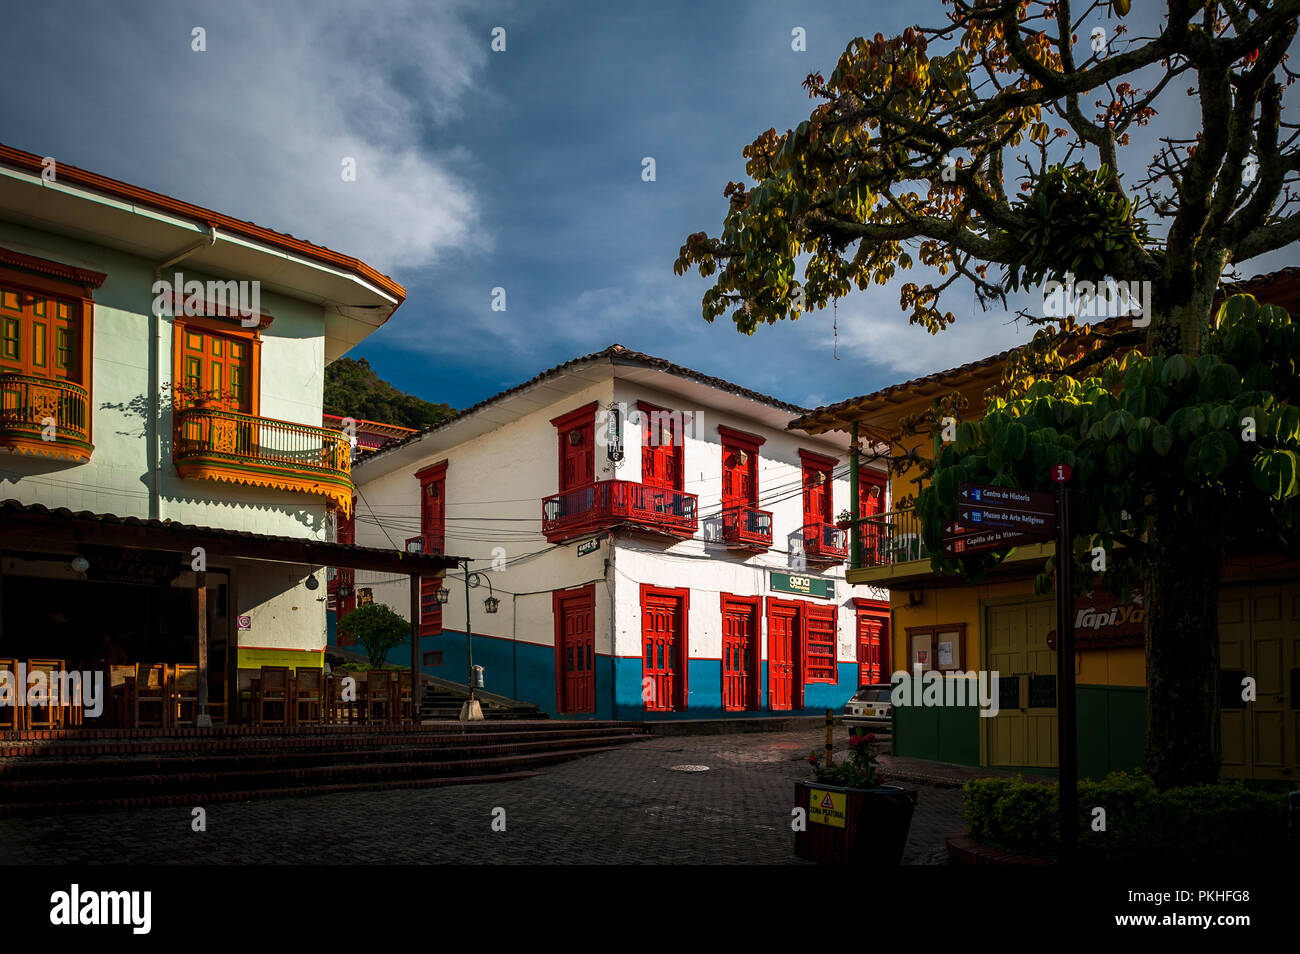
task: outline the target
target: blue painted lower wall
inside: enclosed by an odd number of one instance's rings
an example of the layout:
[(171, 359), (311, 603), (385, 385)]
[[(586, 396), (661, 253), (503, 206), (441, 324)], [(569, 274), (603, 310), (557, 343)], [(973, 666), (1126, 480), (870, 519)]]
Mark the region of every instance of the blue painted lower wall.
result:
[[(484, 666), (484, 687), (487, 691), (536, 704), (552, 717), (571, 719), (630, 720), (745, 718), (778, 715), (820, 715), (829, 707), (839, 714), (857, 686), (857, 664), (851, 662), (838, 664), (838, 684), (806, 683), (803, 709), (773, 711), (769, 706), (766, 660), (761, 666), (760, 709), (738, 712), (723, 710), (721, 660), (711, 659), (690, 660), (687, 707), (679, 712), (646, 712), (642, 700), (642, 660), (597, 654), (595, 661), (596, 713), (557, 714), (554, 647), (475, 634), (472, 641), (474, 664)], [(446, 630), (440, 635), (421, 639), (421, 652), (442, 651), (442, 665), (422, 667), (424, 673), (464, 684), (468, 675), (465, 632)], [(398, 666), (410, 665), (410, 644), (391, 650), (386, 660)], [(333, 613), (329, 613), (328, 644), (336, 645)]]

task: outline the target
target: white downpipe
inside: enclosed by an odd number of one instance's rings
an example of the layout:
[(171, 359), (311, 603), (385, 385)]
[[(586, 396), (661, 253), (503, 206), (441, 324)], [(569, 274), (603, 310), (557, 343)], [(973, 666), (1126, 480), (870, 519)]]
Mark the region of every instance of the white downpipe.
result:
[[(162, 519), (161, 508), (161, 358), (160, 354), (161, 338), (161, 317), (156, 308), (150, 308), (151, 343), (149, 369), (151, 417), (151, 430), (148, 447), (149, 451), (151, 479), (149, 509), (149, 519)], [(199, 250), (216, 245), (217, 227), (210, 224), (208, 235), (157, 266), (154, 273), (155, 282), (160, 281), (163, 270), (183, 260)]]

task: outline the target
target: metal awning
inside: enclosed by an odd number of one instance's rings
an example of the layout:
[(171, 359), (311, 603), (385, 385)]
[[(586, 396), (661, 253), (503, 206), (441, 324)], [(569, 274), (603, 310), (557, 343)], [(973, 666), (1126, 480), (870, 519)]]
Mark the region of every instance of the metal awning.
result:
[(456, 567), (462, 559), (452, 556), (417, 554), (402, 551), (181, 524), (176, 522), (127, 517), (26, 504), (11, 499), (0, 502), (0, 550), (74, 552), (81, 543), (168, 551), (189, 555), (195, 546), (205, 548), (208, 564), (231, 558), (306, 565), (330, 566), (433, 578), (445, 576), (445, 570)]

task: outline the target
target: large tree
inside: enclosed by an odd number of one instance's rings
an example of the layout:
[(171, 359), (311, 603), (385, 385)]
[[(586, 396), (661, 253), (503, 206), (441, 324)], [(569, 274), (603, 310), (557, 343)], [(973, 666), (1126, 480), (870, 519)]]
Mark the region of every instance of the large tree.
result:
[[(951, 485), (959, 476), (1038, 485), (1043, 462), (1074, 459), (1083, 482), (1110, 480), (1111, 492), (1082, 492), (1075, 519), (1081, 545), (1125, 543), (1116, 558), (1133, 562), (1145, 579), (1148, 664), (1148, 769), (1162, 786), (1214, 778), (1219, 768), (1216, 607), (1220, 559), (1239, 528), (1260, 528), (1275, 546), (1293, 547), (1297, 439), (1294, 325), (1283, 315), (1239, 302), (1218, 332), (1212, 303), (1230, 266), (1300, 240), (1298, 128), (1284, 116), (1286, 91), (1296, 77), (1285, 64), (1300, 18), (1300, 0), (1169, 1), (1150, 36), (1132, 37), (1126, 26), (1129, 2), (954, 2), (944, 24), (851, 40), (829, 78), (812, 73), (803, 84), (817, 104), (795, 130), (768, 130), (743, 150), (754, 186), (728, 182), (729, 207), (719, 235), (689, 235), (675, 267), (714, 277), (702, 301), (707, 321), (728, 313), (746, 335), (918, 266), (921, 280), (901, 284), (900, 304), (912, 321), (938, 333), (956, 319), (940, 305), (947, 289), (974, 287), (981, 302), (1005, 302), (1008, 292), (1052, 282), (1120, 280), (1150, 290), (1149, 324), (1083, 322), (1030, 309), (1023, 316), (1046, 326), (1009, 365), (1000, 402), (927, 465), (937, 484), (922, 508), (929, 536), (952, 508)], [(1171, 98), (1194, 104), (1196, 128), (1156, 132), (1152, 121)], [(1121, 155), (1138, 129), (1155, 144), (1126, 177)], [(999, 556), (965, 563), (976, 574)], [(1221, 518), (1242, 508), (1249, 514), (1233, 525)]]

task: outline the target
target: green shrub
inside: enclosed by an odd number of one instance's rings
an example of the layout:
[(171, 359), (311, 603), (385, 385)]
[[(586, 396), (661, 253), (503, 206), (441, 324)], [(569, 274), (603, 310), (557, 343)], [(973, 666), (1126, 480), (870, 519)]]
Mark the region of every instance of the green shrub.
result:
[(389, 650), (407, 643), (410, 637), (410, 623), (380, 602), (351, 610), (338, 624), (338, 632), (341, 637), (352, 639), (366, 650), (371, 668), (378, 668), (383, 662)]
[[(1159, 791), (1146, 775), (1115, 773), (1100, 781), (1079, 782), (1079, 856), (1084, 862), (1111, 863), (1155, 860), (1182, 863), (1272, 858), (1280, 853), (1285, 836), (1284, 795), (1233, 781)], [(979, 842), (1031, 855), (1055, 859), (1059, 849), (1059, 794), (1056, 784), (1017, 778), (974, 779), (963, 787), (965, 817), (972, 837)], [(1093, 831), (1093, 809), (1105, 808), (1106, 831)]]

